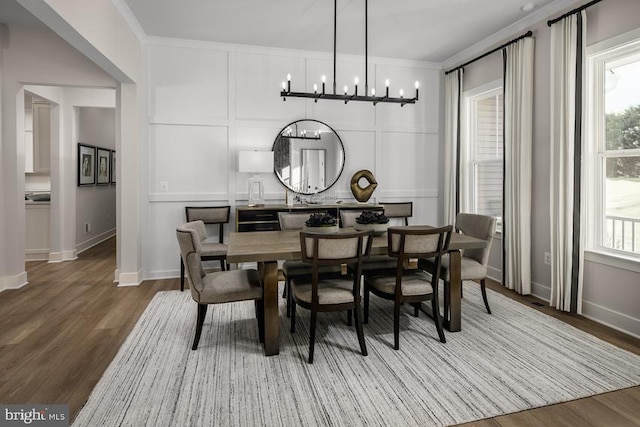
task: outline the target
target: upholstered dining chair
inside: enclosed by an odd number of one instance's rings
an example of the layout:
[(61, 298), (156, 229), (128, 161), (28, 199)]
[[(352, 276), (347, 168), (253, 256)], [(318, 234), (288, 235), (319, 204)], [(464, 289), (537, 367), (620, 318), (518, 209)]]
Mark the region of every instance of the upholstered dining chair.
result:
[[(203, 261), (215, 260), (219, 260), (222, 271), (226, 270), (226, 257), (228, 246), (223, 243), (224, 233), (224, 224), (229, 223), (230, 210), (230, 206), (218, 206), (214, 207), (185, 207), (187, 223), (201, 220), (205, 227), (198, 227), (198, 232), (202, 242), (202, 246), (201, 257)], [(207, 234), (206, 225), (210, 224), (219, 226), (218, 237), (218, 242), (212, 241)], [(184, 289), (184, 264), (181, 258), (180, 286), (182, 292)]]
[(408, 218), (412, 217), (413, 213), (413, 202), (386, 202), (382, 204), (384, 208), (384, 214), (389, 218), (399, 218), (404, 220), (404, 225), (407, 226), (409, 225)]
[[(465, 213), (458, 213), (456, 217), (456, 230), (463, 234), (485, 240), (487, 244), (484, 248), (476, 249), (468, 249), (463, 251), (461, 259), (461, 280), (479, 280), (483, 299), (487, 313), (491, 314), (486, 292), (485, 280), (487, 273), (487, 266), (492, 242), (496, 227), (496, 218), (491, 216)], [(450, 278), (449, 271), (449, 256), (443, 257), (441, 268), (441, 274), (444, 281), (444, 317), (448, 319)], [(419, 259), (418, 267), (428, 271), (433, 271), (434, 267), (432, 261)]]
[[(317, 234), (304, 232), (300, 232), (300, 241), (302, 261), (311, 264), (312, 276), (299, 276), (292, 278), (290, 291), (291, 299), (291, 333), (295, 332), (296, 304), (311, 311), (309, 355), (308, 363), (313, 363), (317, 317), (317, 312), (342, 311), (354, 311), (355, 325), (361, 352), (365, 357), (367, 353), (360, 316), (361, 307), (360, 302), (361, 295), (360, 290), (361, 274), (360, 265), (365, 253), (371, 250), (364, 245), (371, 245), (372, 241), (370, 231), (328, 234)], [(355, 274), (346, 276), (326, 278), (320, 274), (321, 268), (327, 266), (335, 266), (339, 267), (343, 264), (352, 264)]]
[[(369, 311), (369, 294), (372, 293), (385, 299), (394, 301), (394, 349), (399, 350), (399, 336), (400, 308), (403, 303), (408, 303), (414, 305), (414, 316), (418, 316), (419, 305), (424, 301), (431, 301), (433, 316), (439, 338), (442, 343), (446, 342), (440, 314), (438, 294), (438, 286), (442, 256), (447, 252), (452, 232), (452, 226), (436, 228), (421, 226), (401, 226), (388, 228), (388, 254), (398, 259), (395, 274), (384, 273), (365, 276), (364, 297), (364, 323), (368, 323)], [(405, 260), (410, 258), (424, 258), (433, 260), (435, 268), (431, 275), (419, 270), (407, 270)]]
[[(283, 262), (282, 271), (285, 278), (285, 288), (283, 292), (283, 297), (287, 299), (287, 315), (289, 318), (291, 305), (290, 294), (290, 286), (292, 278), (298, 276), (310, 276), (312, 272), (311, 264), (298, 260), (291, 260)], [(279, 212), (278, 217), (281, 230), (303, 230), (305, 222), (309, 217), (311, 213), (301, 213)], [(341, 270), (340, 266), (332, 265), (327, 265), (320, 268), (320, 274), (340, 274)]]
[(264, 342), (264, 321), (263, 292), (260, 277), (256, 269), (249, 269), (222, 271), (213, 272), (208, 274), (204, 272), (200, 253), (202, 246), (199, 235), (195, 228), (200, 227), (192, 222), (181, 225), (176, 229), (176, 234), (190, 287), (191, 296), (198, 305), (195, 337), (191, 348), (195, 351), (199, 343), (205, 317), (207, 312), (208, 305), (251, 300), (255, 300), (256, 313), (260, 342)]

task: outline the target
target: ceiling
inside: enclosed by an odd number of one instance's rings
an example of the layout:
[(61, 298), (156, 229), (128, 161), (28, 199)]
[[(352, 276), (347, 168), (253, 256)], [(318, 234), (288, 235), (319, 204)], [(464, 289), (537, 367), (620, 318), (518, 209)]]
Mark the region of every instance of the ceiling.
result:
[[(126, 3), (146, 34), (152, 36), (329, 52), (333, 51), (333, 17), (334, 1), (325, 0), (117, 0)], [(534, 12), (554, 0), (374, 0), (369, 3), (369, 56), (441, 62)], [(337, 53), (364, 55), (364, 0), (338, 0)], [(533, 3), (533, 9), (525, 13), (521, 8), (525, 3)]]
[[(111, 0), (121, 11), (130, 12), (146, 36), (229, 43), (324, 52), (333, 52), (333, 1), (327, 0)], [(369, 56), (437, 62), (442, 62), (515, 22), (525, 18), (544, 6), (559, 0), (372, 0), (369, 4)], [(337, 53), (342, 54), (364, 55), (364, 0), (338, 0), (337, 37)], [(24, 25), (38, 25), (39, 21), (13, 0), (0, 0), (0, 22)], [(521, 7), (528, 2), (535, 7), (526, 13)]]

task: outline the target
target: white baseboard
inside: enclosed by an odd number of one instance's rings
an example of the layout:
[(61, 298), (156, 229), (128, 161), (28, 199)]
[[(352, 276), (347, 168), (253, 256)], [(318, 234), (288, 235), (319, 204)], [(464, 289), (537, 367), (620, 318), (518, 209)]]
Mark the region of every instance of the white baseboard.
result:
[(118, 283), (120, 274), (120, 269), (116, 269), (114, 273), (114, 278), (113, 282), (116, 283)]
[(583, 301), (582, 306), (582, 315), (587, 318), (632, 336), (636, 338), (640, 338), (640, 319), (635, 318), (599, 305), (587, 301)]
[(535, 282), (531, 282), (531, 294), (536, 297), (549, 303), (551, 294), (551, 290), (550, 286), (544, 285)]
[(139, 286), (141, 282), (141, 272), (140, 271), (127, 273), (120, 272), (117, 277), (118, 287), (122, 287)]
[(86, 241), (76, 244), (76, 255), (109, 239), (116, 235), (116, 229), (114, 228), (109, 230), (94, 237)]
[(15, 289), (19, 289), (28, 284), (27, 275), (26, 271), (14, 276), (4, 276), (0, 277), (0, 292), (6, 290)]
[(499, 283), (502, 283), (502, 274), (501, 270), (491, 266), (487, 266), (487, 277)]
[(48, 259), (49, 263), (56, 263), (73, 260), (77, 259), (77, 249), (67, 250), (60, 252), (50, 252)]
[(175, 270), (169, 270), (149, 272), (144, 275), (144, 280), (153, 280), (170, 279), (179, 278), (180, 274), (180, 270), (179, 269)]
[(25, 261), (45, 261), (49, 260), (49, 249), (30, 249), (25, 251)]

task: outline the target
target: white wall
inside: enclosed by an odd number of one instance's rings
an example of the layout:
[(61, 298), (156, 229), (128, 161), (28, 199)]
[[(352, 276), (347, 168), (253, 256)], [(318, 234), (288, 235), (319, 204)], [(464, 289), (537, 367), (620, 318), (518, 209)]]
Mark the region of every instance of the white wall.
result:
[[(544, 252), (550, 252), (550, 203), (549, 198), (550, 130), (550, 30), (545, 19), (530, 27), (535, 36), (533, 144), (532, 221), (532, 294), (548, 300), (550, 296), (550, 266), (544, 264)], [(584, 273), (583, 310), (584, 315), (636, 335), (640, 336), (640, 290), (640, 274), (635, 272), (590, 261), (585, 261)], [(640, 27), (640, 2), (633, 0), (610, 0), (595, 5), (587, 9), (587, 46)], [(465, 68), (465, 91), (502, 77), (502, 57), (500, 53), (496, 53)], [(490, 276), (499, 280), (501, 276), (501, 241), (495, 239), (490, 260)], [(516, 37), (526, 30), (511, 34)], [(560, 11), (549, 18), (560, 16)], [(587, 1), (580, 1), (575, 7)]]
[[(76, 222), (75, 233), (76, 247), (79, 252), (104, 240), (115, 235), (116, 223), (116, 185), (101, 185), (76, 187)], [(77, 107), (77, 114), (78, 134), (77, 141), (86, 144), (109, 150), (115, 150), (115, 108)], [(85, 227), (86, 222), (90, 224), (90, 229), (87, 233)], [(77, 174), (77, 164), (74, 168)]]
[[(175, 237), (175, 226), (184, 221), (184, 206), (201, 204), (220, 205), (246, 203), (248, 174), (237, 174), (237, 152), (243, 150), (270, 150), (277, 133), (288, 123), (305, 118), (317, 119), (333, 127), (340, 136), (345, 147), (346, 162), (343, 174), (332, 190), (342, 200), (353, 200), (349, 187), (350, 177), (359, 169), (370, 169), (380, 184), (373, 196), (377, 202), (412, 200), (414, 204), (414, 222), (438, 222), (440, 90), (440, 65), (370, 59), (369, 84), (382, 93), (385, 78), (391, 79), (393, 91), (402, 88), (411, 95), (415, 80), (420, 80), (420, 99), (417, 104), (404, 106), (381, 104), (375, 107), (368, 103), (319, 102), (290, 98), (285, 102), (279, 97), (280, 83), (291, 72), (293, 90), (310, 90), (323, 73), (332, 80), (332, 61), (329, 55), (307, 52), (264, 49), (212, 44), (154, 40), (147, 50), (149, 71), (149, 125), (148, 155), (149, 219), (144, 251), (144, 275), (149, 278), (177, 276), (179, 266), (178, 249)], [(337, 86), (351, 85), (356, 74), (363, 83), (363, 58), (339, 57)], [(284, 203), (285, 190), (273, 174), (264, 174), (266, 203)], [(164, 180), (170, 190), (164, 193), (159, 185)], [(226, 231), (233, 229), (234, 217)]]

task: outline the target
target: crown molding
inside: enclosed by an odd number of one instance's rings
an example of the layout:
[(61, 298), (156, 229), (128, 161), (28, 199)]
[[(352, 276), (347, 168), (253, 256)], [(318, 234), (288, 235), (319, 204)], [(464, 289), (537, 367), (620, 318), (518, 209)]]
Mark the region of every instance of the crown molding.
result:
[[(333, 57), (333, 52), (309, 51), (305, 50), (281, 48), (253, 45), (216, 42), (151, 36), (145, 39), (144, 44), (148, 46), (189, 48), (194, 49), (213, 50), (237, 53), (281, 56), (332, 61)], [(395, 58), (375, 57), (368, 58), (370, 64), (377, 65), (403, 66), (406, 67), (439, 70), (442, 68), (442, 63), (438, 62), (421, 61)], [(338, 60), (348, 62), (363, 62), (364, 55), (341, 54), (337, 53)]]
[(580, 0), (556, 0), (522, 19), (510, 25), (451, 57), (443, 62), (443, 69), (447, 70), (458, 66), (468, 61), (473, 58), (482, 54), (507, 40), (515, 35), (525, 31), (534, 25), (549, 18), (551, 16), (564, 11), (583, 1)]
[(127, 23), (137, 37), (140, 43), (144, 44), (148, 36), (131, 10), (124, 0), (111, 0), (111, 2), (116, 9)]

